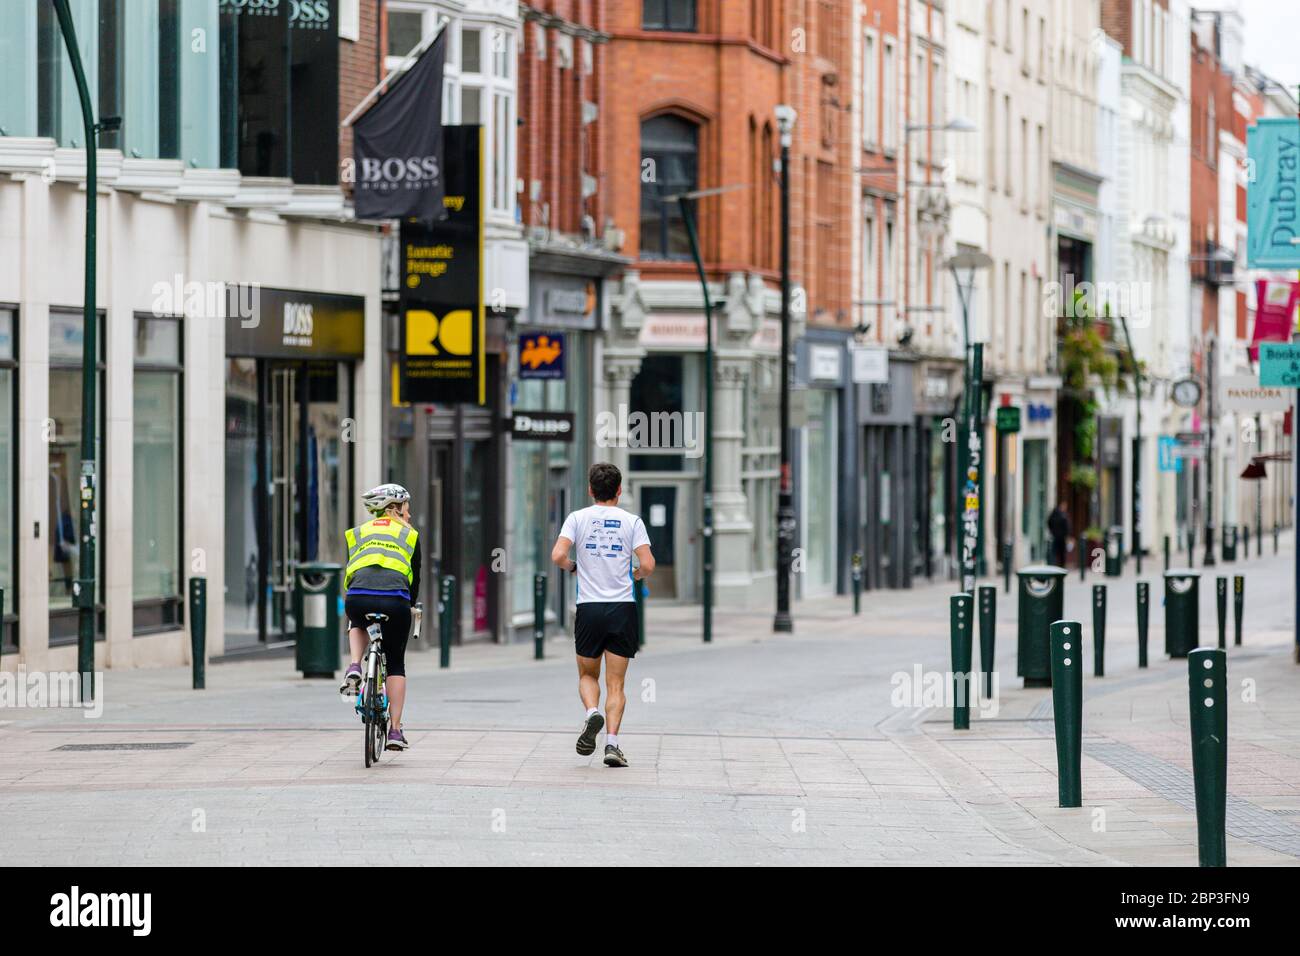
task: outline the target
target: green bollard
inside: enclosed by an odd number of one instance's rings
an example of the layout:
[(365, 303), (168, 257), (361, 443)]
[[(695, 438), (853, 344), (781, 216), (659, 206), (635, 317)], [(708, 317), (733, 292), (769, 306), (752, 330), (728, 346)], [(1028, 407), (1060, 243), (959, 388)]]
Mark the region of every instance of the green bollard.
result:
[(969, 698), (972, 663), (972, 598), (969, 593), (963, 592), (950, 597), (950, 627), (953, 685), (953, 730), (969, 729)]
[(634, 597), (636, 608), (638, 630), (637, 637), (637, 648), (645, 647), (645, 602), (649, 592), (645, 581), (633, 579)]
[(1273, 529), (1273, 534), (1274, 554), (1277, 555), (1279, 546), (1279, 525), (1275, 522)]
[(192, 666), (192, 689), (205, 689), (206, 631), (206, 578), (197, 576), (190, 578), (188, 609), (190, 629)]
[(1164, 569), (1162, 570), (1168, 571), (1170, 567), (1170, 550), (1171, 544), (1169, 535), (1164, 535)]
[(1086, 575), (1088, 556), (1087, 552), (1088, 550), (1085, 546), (1084, 540), (1081, 538), (1077, 540), (1077, 546), (1079, 554), (1079, 569), (1081, 582), (1086, 579)]
[(1218, 648), (1226, 649), (1227, 588), (1227, 578), (1219, 575), (1216, 579), (1216, 600), (1217, 606)]
[(450, 664), (453, 629), (453, 618), (456, 605), (456, 578), (451, 575), (444, 575), (441, 580), (438, 606), (439, 620), (440, 668), (449, 668)]
[(1146, 668), (1148, 664), (1148, 632), (1149, 610), (1149, 584), (1145, 582), (1137, 582), (1137, 614), (1138, 636), (1138, 668)]
[(1235, 646), (1241, 646), (1242, 642), (1243, 613), (1244, 609), (1244, 576), (1238, 574), (1234, 579), (1234, 616)]
[(1204, 867), (1225, 867), (1226, 863), (1227, 693), (1226, 686), (1226, 651), (1215, 648), (1198, 648), (1189, 652), (1189, 708), (1193, 771), (1197, 820), (1199, 866)]
[(1011, 568), (1013, 557), (1013, 546), (1009, 544), (1004, 545), (1003, 556), (1004, 594), (1009, 594), (1011, 581)]
[(534, 575), (534, 654), (535, 660), (544, 660), (545, 626), (545, 615), (547, 588), (547, 576), (541, 572)]
[(855, 616), (860, 613), (862, 584), (862, 567), (863, 557), (861, 552), (857, 551), (852, 554), (852, 573), (853, 612)]
[(1093, 586), (1093, 623), (1094, 645), (1094, 677), (1104, 677), (1104, 658), (1107, 592), (1106, 585), (1101, 584)]
[(992, 585), (984, 585), (978, 587), (979, 597), (980, 662), (984, 678), (985, 696), (991, 699), (993, 694), (992, 687), (992, 680), (995, 646), (996, 600), (996, 588)]
[(1082, 806), (1081, 783), (1082, 693), (1082, 633), (1080, 623), (1072, 621), (1058, 621), (1051, 624), (1050, 639), (1052, 663), (1052, 694), (1058, 769), (1058, 805), (1063, 808)]

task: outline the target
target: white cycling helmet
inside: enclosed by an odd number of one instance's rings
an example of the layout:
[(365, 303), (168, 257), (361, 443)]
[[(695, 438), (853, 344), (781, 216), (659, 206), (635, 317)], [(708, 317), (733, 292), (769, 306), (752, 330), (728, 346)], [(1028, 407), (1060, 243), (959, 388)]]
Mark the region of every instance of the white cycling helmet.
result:
[(363, 503), (368, 512), (374, 515), (382, 515), (390, 505), (401, 504), (410, 500), (410, 494), (405, 488), (399, 485), (390, 483), (378, 486), (366, 492), (363, 496)]

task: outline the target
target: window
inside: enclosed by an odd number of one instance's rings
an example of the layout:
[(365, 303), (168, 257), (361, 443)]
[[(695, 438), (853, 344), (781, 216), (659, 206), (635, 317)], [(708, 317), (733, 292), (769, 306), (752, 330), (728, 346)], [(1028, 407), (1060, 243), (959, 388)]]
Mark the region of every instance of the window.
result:
[(494, 211), (510, 214), (513, 209), (513, 148), (515, 140), (512, 118), (513, 97), (504, 92), (494, 92), (493, 99), (492, 139), (494, 144), (492, 151), (492, 174), (491, 207)]
[(1011, 196), (1013, 192), (1012, 175), (1012, 115), (1010, 98), (1009, 94), (1003, 94), (1003, 128), (1004, 136), (1003, 140), (1004, 162), (1004, 191), (1007, 196)]
[(678, 202), (663, 202), (662, 198), (697, 188), (698, 152), (698, 126), (678, 116), (666, 114), (643, 121), (641, 129), (641, 190), (640, 253), (645, 258), (689, 259), (691, 255), (689, 240)]
[[(862, 245), (862, 280), (860, 294), (862, 300), (869, 302), (877, 300), (876, 249), (875, 232), (876, 226), (874, 217), (869, 212), (864, 219)], [(875, 308), (870, 306), (860, 306), (859, 324), (862, 325), (871, 320), (876, 313)]]
[(483, 31), (479, 29), (464, 28), (461, 32), (461, 54), (460, 69), (462, 74), (478, 74), (482, 72), (482, 39)]
[(897, 69), (895, 57), (895, 43), (887, 38), (884, 42), (882, 94), (882, 116), (881, 135), (885, 152), (892, 153), (896, 150), (898, 129), (897, 114)]
[(389, 9), (387, 18), (388, 32), (388, 56), (405, 58), (421, 41), (424, 35), (425, 28), (424, 24), (425, 16), (423, 11), (395, 9)]
[[(79, 575), (79, 516), (82, 422), (82, 357), (84, 322), (81, 310), (49, 309), (49, 417), (53, 426), (48, 455), (48, 480), (49, 520), (41, 522), (49, 549), (49, 605), (51, 612), (50, 645), (76, 640), (76, 613), (67, 613), (72, 607), (72, 587)], [(96, 324), (99, 338), (97, 345), (98, 365), (96, 405), (100, 420), (96, 433), (96, 473), (102, 476), (103, 422), (103, 362), (104, 318), (101, 312)], [(103, 489), (97, 489), (95, 523), (102, 533)], [(100, 572), (97, 576), (97, 602), (102, 600), (104, 547), (99, 548)]]
[[(8, 508), (8, 513), (0, 516), (0, 587), (4, 593), (3, 621), (14, 620), (17, 611), (16, 568), (16, 542), (15, 529), (17, 525), (16, 469), (17, 463), (16, 446), (17, 376), (14, 332), (16, 326), (14, 310), (0, 308), (0, 502)], [(10, 627), (0, 622), (0, 647), (16, 648), (16, 626), (11, 640)]]
[(862, 145), (867, 148), (874, 148), (878, 141), (878, 123), (877, 100), (879, 89), (875, 35), (866, 32), (863, 42), (863, 64), (861, 100), (862, 104)]
[(643, 16), (642, 25), (645, 30), (692, 32), (696, 31), (696, 3), (692, 0), (643, 0)]
[(134, 626), (136, 634), (180, 626), (184, 589), (182, 565), (181, 452), (181, 322), (173, 317), (138, 317), (135, 321), (133, 401), (133, 574)]

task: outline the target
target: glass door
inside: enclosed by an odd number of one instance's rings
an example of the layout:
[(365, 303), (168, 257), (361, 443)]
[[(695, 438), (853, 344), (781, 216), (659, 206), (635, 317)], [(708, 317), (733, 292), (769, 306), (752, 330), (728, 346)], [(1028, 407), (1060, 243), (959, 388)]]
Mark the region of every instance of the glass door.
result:
[(656, 598), (660, 600), (674, 600), (681, 596), (677, 576), (676, 545), (676, 532), (678, 487), (674, 485), (643, 485), (637, 491), (640, 514), (646, 526), (656, 567), (649, 584)]

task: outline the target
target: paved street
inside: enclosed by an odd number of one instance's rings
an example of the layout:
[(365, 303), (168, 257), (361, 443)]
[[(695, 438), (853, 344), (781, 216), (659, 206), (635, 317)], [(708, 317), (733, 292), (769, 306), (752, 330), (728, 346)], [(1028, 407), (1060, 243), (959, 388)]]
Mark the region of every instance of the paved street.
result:
[[(331, 683), (302, 680), (286, 658), (211, 666), (206, 691), (190, 691), (187, 669), (108, 672), (103, 717), (88, 719), (76, 710), (0, 710), (0, 827), (9, 864), (345, 864), (361, 840), (377, 857), (422, 864), (1196, 864), (1196, 839), (1188, 741), (1186, 666), (1164, 657), (1158, 559), (1145, 568), (1152, 584), (1151, 667), (1137, 670), (1132, 571), (1111, 584), (1105, 679), (1092, 679), (1089, 593), (1099, 576), (1069, 578), (1066, 614), (1086, 623), (1083, 809), (1058, 810), (1050, 690), (1022, 689), (1015, 674), (1015, 599), (998, 594), (998, 712), (957, 733), (942, 706), (896, 706), (890, 697), (915, 670), (948, 670), (947, 586), (867, 594), (857, 619), (847, 598), (798, 604), (795, 635), (772, 636), (769, 612), (724, 613), (712, 646), (699, 643), (697, 609), (649, 606), (648, 645), (630, 670), (623, 745), (632, 766), (615, 771), (572, 750), (581, 714), (567, 642), (557, 635), (539, 664), (529, 645), (456, 649), (451, 671), (439, 672), (435, 653), (411, 654), (407, 733), (413, 749), (364, 769), (360, 726)], [(1292, 662), (1290, 545), (1280, 554), (1213, 570), (1247, 575), (1245, 646), (1230, 649), (1228, 862), (1233, 865), (1300, 864), (1300, 668)], [(1215, 643), (1213, 571), (1201, 590), (1201, 644)]]

